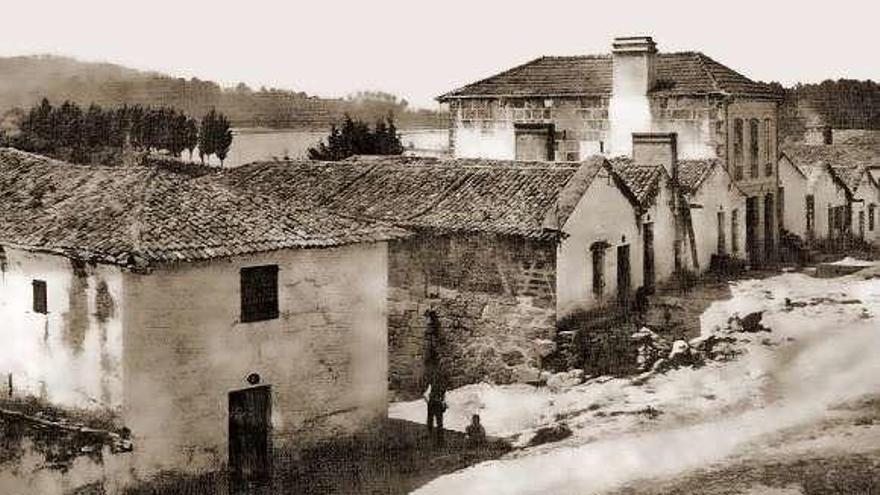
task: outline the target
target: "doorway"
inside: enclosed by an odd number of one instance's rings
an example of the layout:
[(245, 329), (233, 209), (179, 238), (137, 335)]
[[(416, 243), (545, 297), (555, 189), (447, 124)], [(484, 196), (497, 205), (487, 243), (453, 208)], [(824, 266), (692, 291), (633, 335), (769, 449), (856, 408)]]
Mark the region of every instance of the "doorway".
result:
[(863, 210), (858, 212), (858, 226), (859, 238), (864, 241), (865, 235), (865, 213)]
[(773, 194), (767, 193), (764, 199), (764, 231), (763, 229), (764, 251), (765, 259), (770, 260), (774, 259), (774, 241), (776, 233), (774, 226), (774, 215), (775, 209)]
[(644, 281), (643, 285), (649, 294), (654, 293), (655, 277), (654, 237), (653, 223), (645, 223), (643, 226), (644, 237), (643, 235), (644, 245), (643, 274)]
[(271, 413), (271, 389), (269, 385), (265, 385), (229, 392), (229, 470), (234, 481), (248, 483), (268, 481), (271, 467), (270, 447)]
[(617, 295), (618, 303), (624, 308), (628, 307), (631, 288), (630, 261), (630, 250), (629, 245), (622, 245), (617, 247)]
[(746, 249), (751, 263), (758, 263), (761, 251), (757, 237), (758, 227), (758, 197), (748, 197), (746, 201)]

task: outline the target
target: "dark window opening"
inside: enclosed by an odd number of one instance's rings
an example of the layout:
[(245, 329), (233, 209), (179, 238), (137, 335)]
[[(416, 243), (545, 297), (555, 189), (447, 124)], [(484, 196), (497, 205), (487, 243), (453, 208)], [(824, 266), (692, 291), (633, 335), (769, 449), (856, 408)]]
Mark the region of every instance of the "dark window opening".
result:
[(240, 272), (241, 306), (241, 322), (251, 322), (274, 319), (279, 316), (278, 295), (278, 265), (266, 265), (261, 266), (242, 268)]
[(734, 209), (731, 213), (731, 250), (733, 253), (737, 253), (739, 249), (739, 227), (738, 210)]
[(753, 178), (757, 178), (759, 174), (759, 121), (756, 119), (751, 119), (749, 123), (749, 155), (750, 177)]
[(717, 214), (717, 254), (721, 255), (726, 254), (726, 243), (725, 228), (726, 224), (725, 219), (725, 212), (719, 211)]
[(39, 280), (32, 280), (33, 294), (33, 312), (41, 314), (48, 314), (47, 301), (47, 286), (45, 281)]
[(813, 195), (806, 195), (806, 228), (808, 237), (811, 238), (813, 237), (815, 226), (815, 201)]
[(594, 295), (598, 298), (602, 296), (604, 292), (605, 281), (604, 279), (605, 251), (609, 246), (606, 242), (597, 242), (592, 244), (590, 248), (592, 265), (592, 288)]
[(734, 120), (734, 142), (733, 146), (734, 164), (734, 179), (739, 180), (743, 179), (743, 143), (744, 139), (743, 120), (738, 118)]
[(873, 204), (869, 206), (868, 215), (868, 226), (870, 231), (873, 231), (875, 228), (875, 204), (874, 206)]

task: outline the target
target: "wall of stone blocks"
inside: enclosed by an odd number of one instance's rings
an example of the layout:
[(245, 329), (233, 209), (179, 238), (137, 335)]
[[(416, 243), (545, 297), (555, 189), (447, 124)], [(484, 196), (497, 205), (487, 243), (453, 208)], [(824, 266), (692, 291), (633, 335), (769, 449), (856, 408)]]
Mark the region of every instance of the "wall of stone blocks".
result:
[(555, 333), (555, 243), (484, 234), (462, 234), (439, 236), (425, 234), (391, 244), (389, 255), (389, 380), (391, 389), (403, 396), (412, 396), (421, 392), (424, 386), (425, 333), (427, 325), (426, 310), (436, 311), (440, 325), (439, 349), (441, 365), (453, 387), (486, 380), (503, 383), (511, 380), (518, 364), (535, 363), (532, 340), (539, 338), (552, 339)]

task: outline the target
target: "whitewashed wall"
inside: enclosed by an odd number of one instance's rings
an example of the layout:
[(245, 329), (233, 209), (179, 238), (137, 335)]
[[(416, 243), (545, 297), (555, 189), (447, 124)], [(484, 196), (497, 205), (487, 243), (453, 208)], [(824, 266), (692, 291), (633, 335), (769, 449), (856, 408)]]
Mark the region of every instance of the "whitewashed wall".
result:
[[(863, 214), (864, 222), (864, 237), (866, 241), (875, 242), (880, 234), (880, 225), (877, 224), (880, 213), (877, 209), (878, 199), (878, 188), (871, 179), (868, 173), (863, 173), (858, 186), (854, 194), (852, 206), (852, 231), (854, 235), (859, 236), (859, 216)], [(869, 212), (871, 204), (875, 206), (874, 210), (875, 220), (873, 231), (870, 227)]]
[[(122, 273), (118, 268), (104, 265), (80, 264), (75, 267), (74, 262), (63, 256), (25, 251), (6, 247), (3, 251), (5, 258), (0, 275), (0, 343), (0, 389), (8, 394), (8, 377), (11, 372), (14, 394), (41, 397), (58, 405), (92, 409), (119, 409), (122, 399), (121, 357), (122, 353)], [(46, 281), (48, 313), (44, 314), (33, 312), (33, 283), (34, 279)]]
[(847, 198), (845, 189), (836, 181), (832, 177), (825, 167), (815, 167), (809, 171), (808, 175), (807, 190), (807, 194), (813, 194), (815, 203), (815, 221), (814, 234), (817, 239), (827, 238), (829, 222), (828, 207), (842, 206), (847, 204)]
[[(718, 212), (724, 212), (724, 223), (723, 227), (726, 252), (738, 258), (745, 258), (745, 197), (733, 184), (728, 174), (718, 166), (715, 166), (698, 190), (689, 200), (694, 207), (690, 211), (694, 229), (698, 266), (698, 271), (703, 272), (709, 269), (712, 255), (718, 253), (718, 239), (719, 235)], [(732, 214), (737, 209), (738, 225), (736, 252), (732, 243), (733, 238)], [(693, 270), (694, 266), (690, 251), (684, 253), (689, 259), (688, 268)]]
[[(579, 310), (588, 310), (605, 303), (613, 302), (617, 293), (617, 247), (623, 244), (630, 244), (631, 285), (634, 290), (642, 284), (642, 247), (633, 206), (613, 182), (607, 171), (601, 171), (593, 181), (563, 227), (567, 237), (561, 241), (557, 249), (557, 320)], [(595, 296), (592, 289), (592, 261), (590, 247), (592, 242), (607, 241), (610, 245), (605, 254), (605, 280), (604, 293), (600, 299)], [(658, 245), (657, 252), (662, 248)]]
[(807, 178), (797, 170), (788, 158), (784, 154), (778, 161), (779, 184), (784, 190), (783, 216), (782, 220), (783, 226), (786, 230), (797, 235), (803, 239), (806, 239), (806, 210)]

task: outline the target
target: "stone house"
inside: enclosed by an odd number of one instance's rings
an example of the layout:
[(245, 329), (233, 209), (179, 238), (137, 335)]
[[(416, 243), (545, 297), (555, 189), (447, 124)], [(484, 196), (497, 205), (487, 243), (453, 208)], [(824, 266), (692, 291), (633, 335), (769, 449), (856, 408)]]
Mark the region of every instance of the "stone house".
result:
[[(880, 188), (871, 171), (880, 161), (880, 154), (870, 146), (847, 145), (822, 145), (794, 144), (785, 146), (780, 159), (780, 166), (799, 171), (807, 178), (804, 205), (799, 208), (797, 202), (789, 206), (797, 210), (787, 216), (802, 216), (804, 220), (804, 238), (809, 239), (838, 238), (845, 235), (850, 235), (873, 242), (880, 236), (877, 207), (880, 202)], [(800, 181), (794, 173), (780, 174), (780, 189), (798, 189)]]
[(136, 472), (148, 473), (160, 468), (193, 469), (225, 463), (228, 456), (232, 469), (254, 474), (265, 470), (270, 446), (297, 448), (374, 426), (387, 412), (387, 306), (388, 240), (407, 235), (399, 229), (340, 217), (320, 210), (304, 211), (265, 196), (241, 193), (225, 185), (215, 173), (186, 174), (157, 167), (106, 167), (73, 165), (9, 149), (0, 149), (0, 333), (7, 345), (0, 347), (0, 370), (15, 394), (35, 395), (57, 405), (110, 412), (131, 431)]
[[(554, 339), (558, 322), (574, 315), (629, 299), (634, 291), (645, 283), (645, 272), (660, 280), (672, 271), (664, 234), (672, 232), (670, 215), (661, 205), (668, 192), (663, 191), (659, 181), (649, 178), (637, 196), (601, 155), (580, 163), (526, 162), (470, 159), (439, 160), (428, 158), (363, 158), (333, 163), (304, 162), (251, 164), (228, 172), (227, 179), (243, 187), (265, 183), (262, 177), (275, 177), (278, 184), (272, 191), (279, 199), (294, 201), (305, 207), (319, 207), (353, 218), (382, 221), (414, 232), (413, 236), (390, 243), (389, 253), (389, 318), (390, 382), (392, 389), (406, 393), (420, 392), (429, 345), (437, 344), (447, 361), (453, 385), (488, 379), (505, 382), (537, 359), (536, 342)], [(440, 339), (426, 339), (425, 332), (434, 316), (442, 334)], [(645, 266), (645, 253), (656, 253), (653, 268)], [(645, 236), (654, 222), (666, 222), (656, 228), (657, 237)]]
[(778, 108), (782, 95), (769, 85), (756, 82), (699, 52), (660, 53), (651, 37), (615, 38), (610, 55), (542, 57), (437, 97), (450, 108), (449, 148), (455, 157), (538, 160), (578, 160), (597, 153), (612, 157), (631, 155), (632, 133), (677, 133), (679, 159), (718, 159), (747, 197), (743, 221), (747, 228), (743, 251), (755, 263), (775, 254), (777, 231), (776, 207), (777, 179), (776, 171)]

